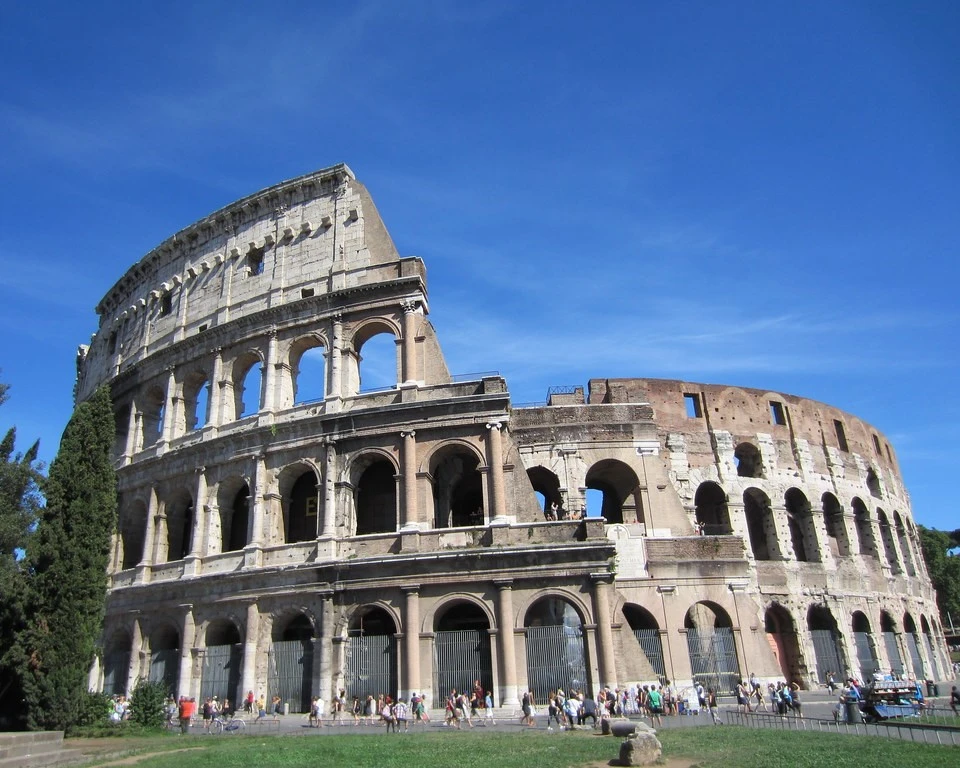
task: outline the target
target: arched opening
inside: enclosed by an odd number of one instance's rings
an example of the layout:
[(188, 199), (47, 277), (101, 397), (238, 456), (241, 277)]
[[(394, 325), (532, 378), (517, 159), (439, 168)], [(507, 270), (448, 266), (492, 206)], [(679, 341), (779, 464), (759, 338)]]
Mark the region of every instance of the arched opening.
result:
[(209, 421), (209, 404), (210, 382), (202, 372), (196, 372), (187, 376), (183, 385), (183, 432), (189, 432), (204, 427)]
[(397, 493), (396, 470), (393, 464), (385, 459), (370, 458), (362, 462), (365, 466), (355, 485), (356, 535), (393, 532), (397, 530)]
[(373, 607), (360, 610), (351, 620), (348, 631), (348, 641), (345, 654), (345, 686), (348, 698), (357, 695), (362, 701), (369, 695), (385, 694), (397, 698), (397, 659), (396, 638), (397, 628), (390, 614), (382, 608)]
[(913, 557), (913, 554), (903, 521), (898, 511), (894, 511), (894, 523), (897, 539), (899, 544), (907, 574), (912, 577), (916, 575), (916, 569)]
[(633, 604), (623, 604), (622, 614), (630, 629), (630, 633), (639, 647), (640, 654), (624, 640), (625, 658), (623, 662), (628, 663), (635, 659), (641, 661), (641, 668), (628, 679), (645, 680), (659, 679), (661, 682), (667, 678), (660, 628), (656, 619), (648, 610)]
[(395, 387), (398, 380), (397, 363), (397, 346), (396, 339), (392, 332), (382, 331), (370, 336), (360, 343), (355, 342), (357, 351), (358, 385), (357, 392), (362, 393)]
[(921, 641), (916, 624), (909, 612), (906, 612), (903, 618), (903, 631), (906, 644), (912, 667), (912, 673), (915, 679), (924, 680), (927, 678), (927, 672), (920, 649)]
[(778, 603), (774, 603), (765, 611), (765, 631), (768, 643), (779, 665), (784, 681), (803, 684), (805, 667), (801, 662), (801, 652), (798, 641), (796, 625), (788, 610)]
[(142, 561), (147, 511), (145, 504), (139, 500), (123, 507), (120, 517), (119, 525), (122, 550), (121, 569), (133, 568)]
[(126, 451), (128, 430), (130, 425), (131, 403), (126, 403), (116, 408), (114, 415), (115, 430), (113, 448), (113, 456), (118, 457), (123, 456)]
[(126, 689), (131, 657), (131, 646), (132, 642), (129, 634), (124, 629), (114, 632), (104, 650), (103, 661), (103, 693), (109, 696), (128, 693)]
[(166, 502), (165, 509), (167, 532), (167, 554), (166, 561), (171, 562), (185, 558), (191, 550), (194, 522), (194, 510), (192, 497), (185, 491), (181, 491)]
[(493, 690), (492, 660), (490, 638), (490, 625), (487, 616), (479, 606), (466, 601), (453, 603), (435, 618), (434, 640), (436, 677), (434, 694), (436, 702), (442, 702), (452, 689), (469, 692), (479, 684), (484, 692)]
[(234, 374), (233, 379), (235, 418), (239, 419), (256, 414), (261, 410), (263, 385), (262, 378), (262, 362), (258, 356), (252, 353), (247, 353), (239, 358), (234, 367)]
[(614, 459), (604, 459), (592, 465), (586, 475), (585, 484), (588, 489), (596, 490), (602, 493), (601, 515), (609, 524), (626, 523), (645, 523), (639, 486), (639, 481), (635, 472), (629, 465)]
[(885, 557), (890, 567), (894, 573), (901, 573), (901, 569), (894, 542), (893, 535), (889, 521), (884, 511), (878, 508), (877, 515)]
[(294, 543), (316, 539), (318, 533), (319, 483), (317, 476), (312, 470), (307, 470), (300, 475), (293, 485), (288, 498), (284, 507), (285, 511), (284, 530), (286, 543)]
[(708, 688), (723, 692), (733, 690), (742, 677), (737, 656), (732, 624), (729, 614), (720, 606), (712, 602), (702, 601), (693, 605), (686, 613), (684, 623), (693, 678)]
[(209, 697), (218, 697), (221, 702), (226, 698), (235, 703), (239, 701), (242, 693), (240, 689), (242, 657), (241, 638), (238, 629), (230, 620), (216, 620), (209, 624), (205, 633), (205, 646), (202, 652), (203, 657), (201, 674), (200, 695), (201, 701)]
[(881, 485), (877, 474), (872, 468), (868, 468), (866, 476), (866, 485), (871, 495), (876, 498), (881, 498)]
[(719, 485), (711, 481), (700, 483), (697, 489), (695, 497), (695, 504), (696, 522), (700, 525), (703, 535), (728, 535), (732, 533), (726, 495)]
[(854, 518), (857, 535), (859, 551), (860, 554), (878, 559), (878, 553), (869, 513), (861, 499), (855, 497), (852, 501), (851, 505), (854, 513)]
[(292, 392), (292, 400), (295, 405), (323, 400), (327, 392), (326, 379), (326, 352), (321, 339), (312, 336), (297, 340), (291, 348), (290, 361)]
[(874, 673), (879, 671), (879, 663), (869, 621), (863, 612), (857, 611), (853, 613), (851, 622), (858, 662), (860, 669), (860, 680), (871, 680)]
[[(558, 519), (563, 519), (568, 516), (568, 512), (563, 506), (563, 501), (560, 491), (560, 481), (556, 474), (540, 465), (527, 470), (527, 474), (535, 492), (541, 499), (542, 508), (545, 518), (550, 519), (553, 514)], [(556, 505), (556, 512), (551, 512), (552, 505)]]
[(836, 497), (829, 492), (822, 495), (822, 501), (825, 527), (831, 552), (836, 557), (850, 556), (850, 547), (844, 520), (843, 509)]
[(162, 626), (152, 633), (150, 637), (150, 658), (149, 681), (163, 683), (171, 697), (176, 694), (179, 680), (179, 633), (171, 626)]
[(309, 712), (312, 693), (315, 636), (313, 624), (307, 616), (301, 613), (284, 622), (278, 621), (274, 623), (268, 663), (268, 695), (271, 700), (274, 695), (279, 696), (282, 702), (288, 703), (291, 712)]
[(825, 683), (831, 673), (835, 679), (840, 679), (847, 666), (843, 661), (843, 654), (837, 622), (830, 610), (824, 605), (811, 605), (807, 613), (807, 626), (810, 633), (815, 653), (817, 677), (820, 683)]
[(230, 500), (229, 504), (220, 508), (221, 524), (221, 552), (241, 551), (247, 545), (250, 514), (250, 490), (247, 484), (243, 483)]
[(479, 469), (479, 459), (476, 454), (461, 446), (449, 446), (437, 452), (431, 461), (431, 473), (433, 480), (433, 491), (435, 515), (435, 527), (442, 528), (483, 525), (484, 521), (484, 503), (482, 479)]
[(572, 603), (557, 597), (545, 597), (536, 601), (527, 611), (524, 623), (526, 639), (526, 655), (528, 684), (537, 702), (545, 702), (550, 690), (562, 688), (566, 691), (589, 689), (589, 685), (584, 650), (582, 618)]
[(796, 559), (801, 562), (821, 562), (821, 556), (819, 548), (810, 505), (806, 497), (799, 489), (789, 488), (785, 495), (785, 505), (793, 549)]
[(164, 391), (156, 385), (148, 389), (141, 401), (141, 413), (142, 445), (144, 449), (153, 446), (162, 438), (166, 396)]
[(902, 679), (905, 671), (903, 660), (901, 655), (897, 638), (897, 633), (894, 620), (886, 611), (881, 611), (881, 631), (888, 661), (890, 665), (890, 673), (896, 679)]
[(936, 647), (930, 625), (925, 616), (921, 614), (921, 626), (932, 676), (935, 679), (940, 679), (940, 666), (937, 655), (935, 651)]
[(738, 476), (752, 478), (762, 478), (762, 462), (761, 455), (758, 448), (750, 442), (743, 442), (736, 446), (734, 453), (734, 462), (736, 466)]
[(756, 560), (771, 560), (780, 555), (775, 524), (769, 498), (761, 490), (754, 488), (749, 488), (744, 493), (743, 497), (745, 518), (752, 552)]

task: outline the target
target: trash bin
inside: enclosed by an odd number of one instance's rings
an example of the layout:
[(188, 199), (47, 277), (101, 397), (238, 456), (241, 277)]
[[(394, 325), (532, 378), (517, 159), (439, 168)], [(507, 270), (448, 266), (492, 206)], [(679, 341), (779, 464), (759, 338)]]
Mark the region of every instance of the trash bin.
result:
[(856, 700), (848, 700), (845, 702), (846, 716), (846, 722), (850, 724), (863, 723), (863, 718), (859, 706), (859, 702)]
[(933, 680), (926, 680), (926, 695), (929, 697), (933, 696), (935, 688)]
[(933, 696), (938, 697), (940, 696), (940, 692), (939, 685), (935, 683), (933, 685)]

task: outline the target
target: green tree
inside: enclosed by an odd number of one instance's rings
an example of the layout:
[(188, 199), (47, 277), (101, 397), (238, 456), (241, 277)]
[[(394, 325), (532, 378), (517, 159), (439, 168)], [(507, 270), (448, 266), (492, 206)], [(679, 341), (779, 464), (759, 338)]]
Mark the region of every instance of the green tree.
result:
[[(12, 427), (0, 442), (0, 730), (16, 724), (18, 712), (22, 711), (22, 692), (10, 652), (14, 645), (19, 632), (23, 629), (24, 616), (22, 555), (27, 546), (36, 521), (41, 502), (39, 484), (42, 480), (41, 465), (37, 460), (39, 443), (35, 443), (26, 453), (15, 453), (16, 430)], [(0, 382), (0, 405), (7, 399), (8, 386)]]
[(921, 546), (928, 573), (937, 595), (937, 602), (941, 617), (946, 618), (948, 612), (956, 622), (960, 617), (960, 557), (953, 553), (960, 545), (960, 529), (950, 532), (918, 526)]
[(65, 730), (76, 722), (87, 685), (87, 677), (104, 617), (109, 549), (116, 516), (116, 479), (112, 464), (112, 445), (115, 433), (114, 418), (109, 390), (101, 387), (89, 400), (77, 406), (66, 428), (45, 484), (46, 503), (27, 554), (27, 577), (25, 590), (26, 624), (15, 647), (24, 700), (25, 726), (30, 729)]

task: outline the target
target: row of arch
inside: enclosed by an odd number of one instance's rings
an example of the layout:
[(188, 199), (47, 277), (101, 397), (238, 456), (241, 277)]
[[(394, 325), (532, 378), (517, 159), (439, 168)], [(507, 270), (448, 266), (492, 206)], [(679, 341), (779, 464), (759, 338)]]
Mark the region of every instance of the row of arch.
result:
[[(895, 573), (905, 572), (910, 576), (916, 576), (922, 562), (915, 525), (895, 510), (892, 521), (883, 509), (878, 507), (874, 519), (861, 498), (854, 496), (850, 503), (856, 539), (856, 549), (852, 544), (845, 521), (846, 513), (835, 495), (827, 491), (821, 497), (822, 510), (815, 510), (804, 493), (798, 488), (788, 488), (783, 498), (790, 549), (781, 537), (770, 498), (760, 489), (752, 487), (744, 491), (742, 501), (746, 528), (752, 553), (756, 560), (780, 560), (792, 558), (802, 562), (823, 562), (824, 556), (820, 542), (826, 543), (834, 556), (845, 557), (858, 554), (878, 559), (880, 555), (874, 521), (879, 529), (879, 536), (885, 559)], [(696, 520), (706, 534), (724, 535), (733, 533), (727, 495), (717, 483), (708, 481), (699, 485), (694, 498)], [(821, 516), (825, 537), (818, 534)]]

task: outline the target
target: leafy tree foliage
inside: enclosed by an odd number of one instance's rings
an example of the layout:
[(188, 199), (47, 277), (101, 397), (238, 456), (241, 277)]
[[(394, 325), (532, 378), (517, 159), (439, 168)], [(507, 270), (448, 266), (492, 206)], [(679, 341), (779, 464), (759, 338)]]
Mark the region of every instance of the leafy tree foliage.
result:
[(937, 594), (938, 607), (943, 618), (949, 613), (955, 622), (960, 618), (960, 557), (952, 552), (960, 546), (960, 529), (948, 532), (918, 526), (922, 551), (929, 575)]
[(167, 686), (162, 682), (157, 681), (139, 680), (131, 696), (130, 703), (130, 720), (147, 728), (164, 728), (166, 721), (166, 712)]
[(77, 721), (87, 688), (87, 677), (104, 616), (108, 557), (116, 513), (116, 480), (111, 459), (115, 427), (109, 389), (101, 388), (87, 401), (78, 405), (66, 428), (45, 484), (46, 500), (33, 541), (27, 551), (27, 575), (25, 588), (26, 624), (14, 648), (24, 698), (25, 725), (30, 729), (65, 730)]

